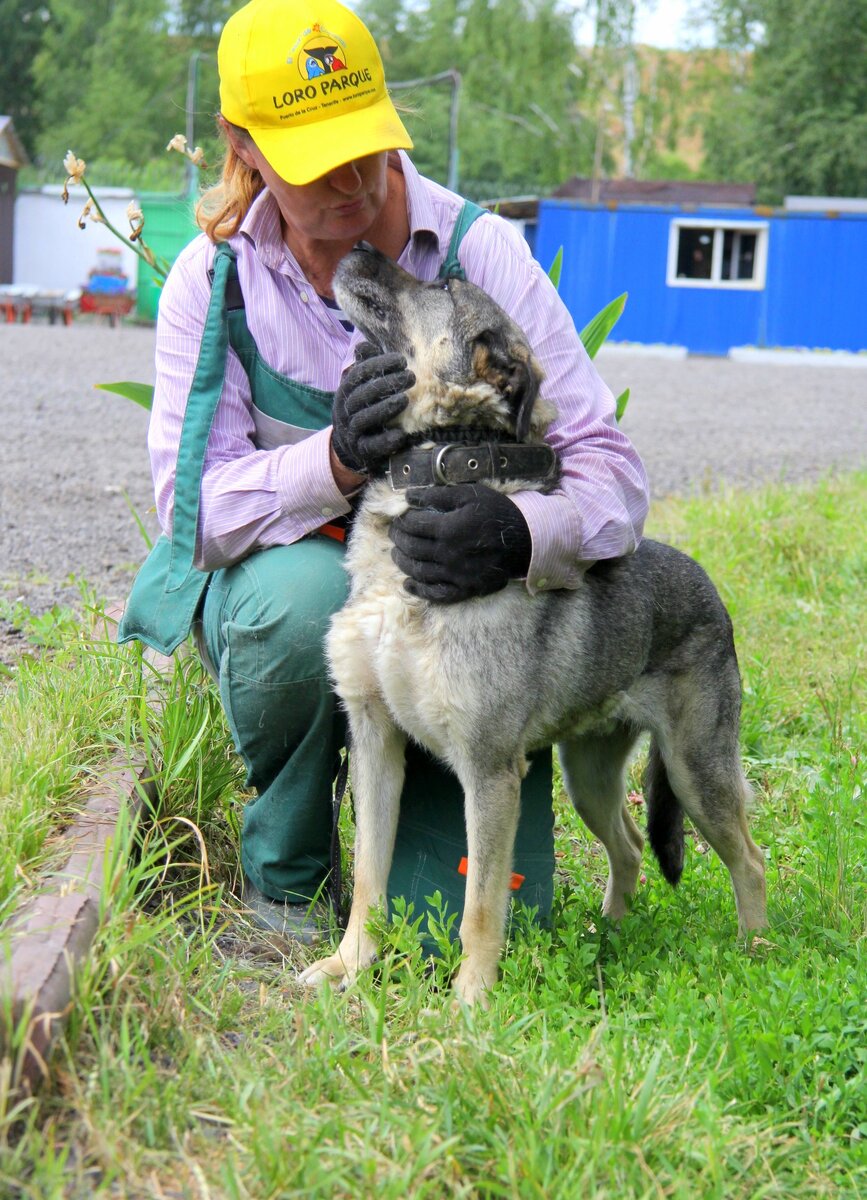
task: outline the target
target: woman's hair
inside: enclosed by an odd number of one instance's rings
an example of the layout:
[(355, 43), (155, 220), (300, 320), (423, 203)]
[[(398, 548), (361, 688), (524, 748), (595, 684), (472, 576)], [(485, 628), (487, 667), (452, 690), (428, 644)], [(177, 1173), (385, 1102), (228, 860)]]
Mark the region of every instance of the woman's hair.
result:
[(261, 175), (257, 170), (246, 165), (236, 152), (226, 133), (227, 126), (239, 137), (252, 142), (249, 133), (241, 127), (232, 125), (221, 117), (218, 122), (221, 136), (226, 144), (221, 178), (219, 182), (204, 193), (196, 206), (195, 215), (197, 224), (213, 242), (226, 241), (236, 233), (256, 196), (261, 192), (265, 185)]

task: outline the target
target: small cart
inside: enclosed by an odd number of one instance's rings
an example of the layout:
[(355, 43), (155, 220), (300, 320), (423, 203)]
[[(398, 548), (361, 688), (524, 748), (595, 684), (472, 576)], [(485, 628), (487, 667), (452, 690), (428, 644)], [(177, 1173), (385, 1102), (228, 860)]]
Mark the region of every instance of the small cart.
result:
[(80, 312), (109, 317), (109, 324), (113, 327), (118, 325), (120, 318), (128, 314), (135, 305), (135, 295), (128, 292), (98, 292), (85, 288), (82, 292), (80, 303)]

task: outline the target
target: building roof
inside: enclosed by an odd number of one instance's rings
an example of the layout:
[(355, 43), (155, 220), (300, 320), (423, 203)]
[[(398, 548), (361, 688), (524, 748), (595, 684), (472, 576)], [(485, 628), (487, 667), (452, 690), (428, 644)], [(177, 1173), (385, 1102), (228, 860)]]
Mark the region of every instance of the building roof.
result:
[(29, 164), (29, 159), (23, 146), (14, 129), (12, 118), (7, 115), (0, 115), (0, 165), (17, 169)]
[[(668, 204), (686, 207), (693, 205), (729, 205), (739, 207), (751, 207), (755, 205), (755, 184), (745, 184), (690, 180), (686, 181), (670, 180), (604, 179), (595, 182), (598, 193), (594, 202), (594, 180), (575, 176), (547, 194), (554, 199), (563, 199), (607, 205), (616, 204)], [(479, 201), (485, 206), (511, 219), (536, 220), (539, 200), (547, 197), (527, 195)]]
[(707, 204), (728, 204), (742, 207), (754, 205), (756, 188), (752, 183), (733, 183), (698, 180), (667, 180), (603, 179), (596, 181), (575, 176), (566, 181), (550, 193), (552, 198), (581, 200), (591, 202), (595, 199), (600, 203)]

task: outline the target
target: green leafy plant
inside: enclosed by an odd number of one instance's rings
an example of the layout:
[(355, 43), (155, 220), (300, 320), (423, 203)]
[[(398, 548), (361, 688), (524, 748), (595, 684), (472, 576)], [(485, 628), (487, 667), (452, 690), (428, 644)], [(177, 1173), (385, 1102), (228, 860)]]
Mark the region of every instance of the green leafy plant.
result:
[[(619, 319), (625, 307), (628, 293), (624, 293), (607, 304), (584, 328), (579, 335), (589, 357), (593, 359)], [(547, 273), (555, 287), (559, 288), (563, 261), (563, 248), (561, 245)], [(630, 395), (630, 389), (626, 388), (615, 401), (615, 417), (619, 423), (625, 411)]]
[(119, 381), (121, 382), (103, 383), (95, 385), (98, 389), (116, 394), (133, 401), (149, 411), (152, 407), (154, 389), (152, 385), (131, 381)]
[(42, 648), (56, 648), (63, 644), (77, 624), (77, 617), (71, 608), (55, 605), (41, 614), (35, 614), (19, 602), (10, 605), (0, 600), (0, 617), (5, 618), (14, 628), (19, 629), (30, 644)]

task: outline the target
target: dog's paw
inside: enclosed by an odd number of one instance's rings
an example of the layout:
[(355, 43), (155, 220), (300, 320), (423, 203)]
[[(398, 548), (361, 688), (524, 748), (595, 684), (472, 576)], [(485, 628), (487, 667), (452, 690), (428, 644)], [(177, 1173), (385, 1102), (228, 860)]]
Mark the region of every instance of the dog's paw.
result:
[(298, 980), (304, 986), (313, 988), (322, 986), (328, 983), (346, 988), (354, 980), (356, 972), (350, 972), (339, 953), (326, 958), (318, 960), (299, 973)]
[(368, 967), (377, 960), (377, 949), (375, 945), (365, 944), (357, 946), (351, 942), (348, 947), (342, 942), (336, 952), (329, 957), (317, 960), (299, 974), (298, 979), (301, 984), (308, 987), (319, 987), (325, 984), (337, 985), (342, 992), (354, 983), (361, 971)]
[(471, 967), (465, 962), (460, 968), (453, 984), (453, 989), (456, 1003), (487, 1010), (490, 1000), (490, 988), (494, 980), (488, 980), (485, 972)]

